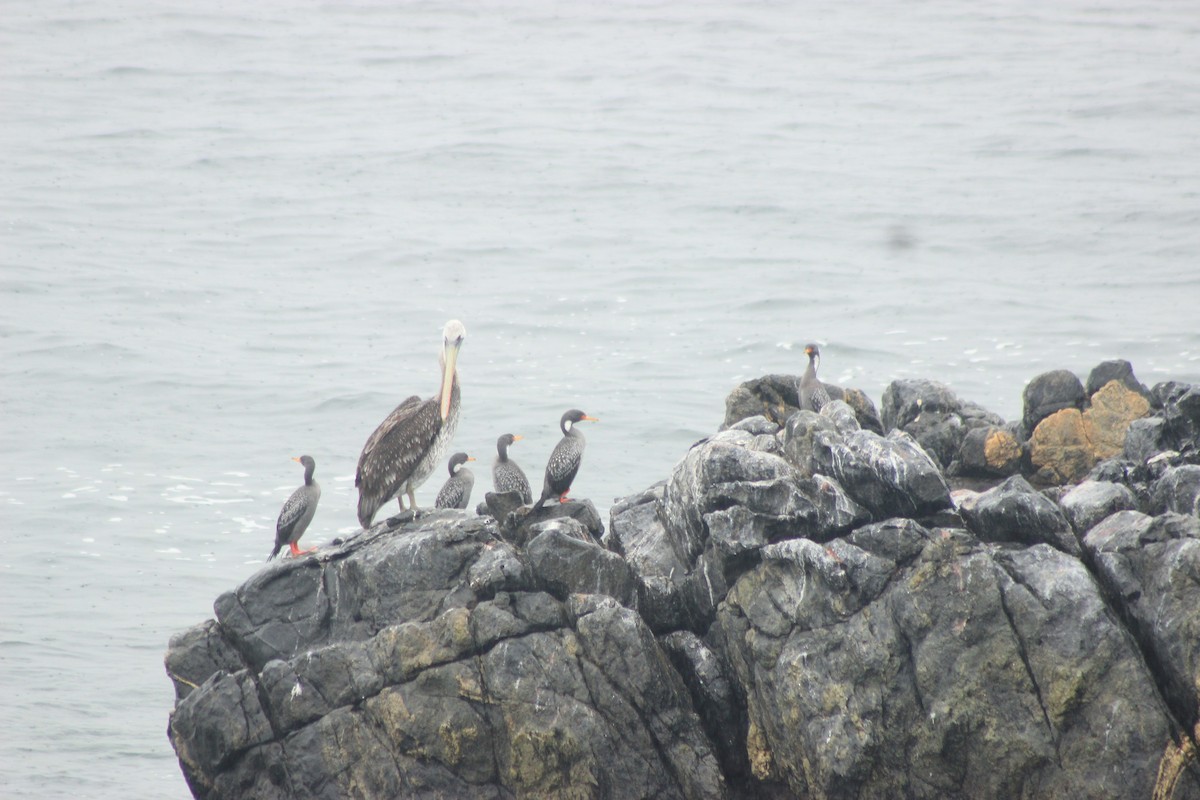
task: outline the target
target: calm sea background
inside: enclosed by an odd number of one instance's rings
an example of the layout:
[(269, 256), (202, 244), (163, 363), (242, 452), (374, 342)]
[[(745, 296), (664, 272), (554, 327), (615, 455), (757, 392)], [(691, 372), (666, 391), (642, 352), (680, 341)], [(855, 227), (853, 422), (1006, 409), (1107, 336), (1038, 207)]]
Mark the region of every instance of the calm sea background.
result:
[[(313, 454), (324, 495), (305, 545), (356, 531), (352, 474), (360, 448), (377, 423), (406, 395), (435, 393), (441, 325), (456, 316), (469, 330), (460, 360), (464, 411), (455, 446), (477, 456), (480, 499), (498, 434), (523, 433), (513, 457), (539, 477), (563, 410), (576, 405), (598, 418), (574, 492), (602, 508), (665, 477), (692, 442), (718, 428), (727, 393), (740, 382), (770, 372), (801, 372), (805, 341), (822, 343), (824, 377), (879, 397), (893, 378), (929, 377), (1012, 419), (1027, 380), (1048, 368), (1086, 372), (1104, 358), (1129, 358), (1142, 381), (1200, 381), (1200, 11), (1194, 3), (965, 2), (757, 3), (376, 3), (6, 2), (0, 3), (0, 660), (0, 793), (9, 798), (183, 798), (188, 794), (164, 732), (174, 695), (161, 663), (169, 636), (211, 616), (213, 599), (262, 568), (281, 503), (302, 479), (290, 456)], [(417, 493), (431, 505), (442, 472)]]

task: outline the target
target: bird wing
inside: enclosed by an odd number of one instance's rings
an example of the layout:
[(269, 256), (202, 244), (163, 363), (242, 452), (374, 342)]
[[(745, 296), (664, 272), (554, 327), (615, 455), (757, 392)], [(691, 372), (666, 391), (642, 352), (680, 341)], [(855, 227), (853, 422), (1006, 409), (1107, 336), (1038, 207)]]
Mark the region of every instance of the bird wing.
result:
[(303, 487), (294, 491), (282, 508), (277, 521), (277, 529), (276, 544), (281, 545), (287, 543), (289, 537), (298, 520), (303, 516), (306, 507), (304, 490)]
[(548, 461), (546, 469), (546, 488), (552, 488), (556, 491), (561, 492), (569, 488), (579, 470), (583, 451), (583, 440), (579, 437), (568, 436), (563, 438), (555, 447)]
[(531, 488), (527, 478), (520, 466), (514, 461), (510, 459), (495, 465), (493, 472), (493, 483), (497, 492), (516, 491), (520, 494), (523, 502), (527, 503), (531, 502)]
[(464, 470), (460, 470), (459, 474), (449, 479), (440, 490), (435, 501), (435, 508), (452, 508), (463, 509), (468, 505), (470, 493), (473, 486), (473, 476), (463, 475)]
[(369, 437), (358, 462), (355, 484), (361, 491), (365, 481), (372, 489), (388, 491), (396, 487), (411, 474), (424, 455), (441, 425), (440, 413), (437, 398), (422, 400), (413, 395), (397, 406)]

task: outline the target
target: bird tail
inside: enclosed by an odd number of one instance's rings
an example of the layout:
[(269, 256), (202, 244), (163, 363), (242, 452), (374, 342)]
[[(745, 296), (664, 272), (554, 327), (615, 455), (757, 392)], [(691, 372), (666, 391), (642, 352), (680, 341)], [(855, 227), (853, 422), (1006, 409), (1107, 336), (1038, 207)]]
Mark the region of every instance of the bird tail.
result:
[(276, 544), (273, 550), (268, 556), (266, 560), (269, 561), (273, 559), (278, 555), (282, 548), (282, 544)]

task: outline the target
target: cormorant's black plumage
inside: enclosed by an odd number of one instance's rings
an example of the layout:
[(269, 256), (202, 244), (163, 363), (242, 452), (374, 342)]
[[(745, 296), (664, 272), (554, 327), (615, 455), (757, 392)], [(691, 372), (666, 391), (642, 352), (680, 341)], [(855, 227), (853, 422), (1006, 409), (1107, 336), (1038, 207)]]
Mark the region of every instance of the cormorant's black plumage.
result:
[(560, 421), (560, 428), (563, 432), (563, 437), (554, 448), (547, 463), (542, 494), (540, 499), (534, 504), (534, 508), (541, 508), (547, 499), (557, 496), (561, 502), (565, 500), (573, 481), (579, 470), (586, 445), (585, 437), (574, 425), (582, 421), (599, 421), (577, 409), (571, 409), (564, 413)]
[(474, 483), (474, 477), (472, 471), (464, 466), (466, 462), (476, 460), (462, 452), (454, 454), (449, 460), (448, 469), (450, 476), (437, 495), (435, 502), (435, 508), (445, 508), (466, 509), (469, 503), (470, 496)]
[(523, 437), (511, 434), (503, 434), (497, 441), (497, 457), (493, 465), (493, 490), (498, 493), (513, 491), (519, 492), (523, 504), (530, 504), (532, 500), (531, 488), (525, 474), (519, 465), (508, 456), (508, 447)]

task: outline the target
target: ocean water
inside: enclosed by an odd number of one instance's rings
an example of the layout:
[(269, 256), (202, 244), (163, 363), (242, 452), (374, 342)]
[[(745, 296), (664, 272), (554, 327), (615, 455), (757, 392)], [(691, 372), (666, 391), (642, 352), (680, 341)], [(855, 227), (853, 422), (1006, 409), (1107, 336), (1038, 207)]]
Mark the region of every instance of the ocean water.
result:
[[(602, 508), (667, 476), (691, 443), (717, 429), (729, 390), (766, 372), (801, 372), (805, 341), (822, 343), (824, 378), (879, 396), (896, 377), (931, 377), (1008, 418), (1019, 416), (1022, 385), (1039, 372), (1129, 358), (1142, 381), (1200, 381), (1200, 47), (1200, 14), (1187, 3), (856, 3), (304, 3), (5, 2), (0, 25), (0, 434), (0, 786), (7, 797), (165, 798), (189, 795), (164, 732), (174, 695), (161, 663), (169, 636), (211, 616), (213, 599), (263, 566), (280, 506), (302, 477), (291, 456), (313, 454), (324, 499), (303, 544), (316, 546), (356, 530), (352, 473), (364, 439), (401, 398), (435, 393), (441, 326), (458, 317), (469, 331), (460, 359), (464, 411), (455, 446), (478, 457), (476, 499), (482, 498), (497, 435), (524, 434), (512, 453), (537, 483), (563, 410), (578, 406), (598, 418), (574, 492)], [(431, 505), (441, 472), (417, 493)]]

